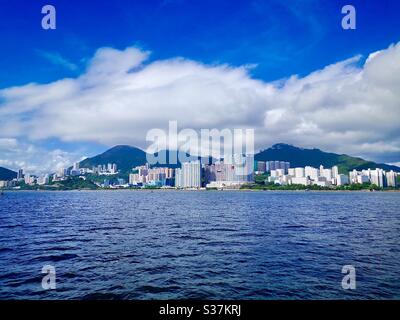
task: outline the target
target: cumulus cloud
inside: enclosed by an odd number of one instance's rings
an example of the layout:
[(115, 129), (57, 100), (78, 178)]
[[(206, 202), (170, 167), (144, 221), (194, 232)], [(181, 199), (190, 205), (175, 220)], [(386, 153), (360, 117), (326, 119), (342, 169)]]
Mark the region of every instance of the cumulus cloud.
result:
[(52, 172), (58, 169), (69, 167), (74, 161), (82, 160), (82, 156), (74, 152), (73, 153), (64, 151), (60, 149), (55, 149), (47, 150), (47, 149), (30, 143), (18, 141), (17, 139), (4, 139), (0, 138), (0, 166), (9, 168), (15, 170), (22, 168), (28, 173), (35, 174), (42, 174)]
[(400, 126), (399, 121), (400, 109), (400, 43), (370, 55), (364, 64), (360, 65), (361, 56), (328, 66), (303, 78), (292, 77), (280, 88), (276, 91), (271, 101), (272, 109), (266, 111), (265, 123), (266, 133), (275, 134), (283, 140), (288, 140), (308, 147), (315, 146), (338, 152), (344, 152), (355, 155), (363, 155), (379, 159), (389, 154), (398, 159), (400, 155)]
[(0, 139), (28, 139), (32, 142), (54, 137), (64, 141), (96, 142), (110, 146), (124, 143), (146, 148), (146, 132), (153, 128), (167, 128), (169, 120), (177, 120), (180, 128), (192, 128), (196, 130), (203, 128), (254, 128), (256, 133), (256, 147), (264, 148), (275, 142), (286, 142), (305, 147), (318, 147), (325, 150), (367, 157), (377, 160), (396, 162), (400, 159), (400, 128), (398, 119), (400, 114), (400, 43), (371, 54), (363, 63), (362, 57), (358, 56), (328, 66), (301, 78), (295, 75), (283, 80), (268, 83), (252, 78), (248, 67), (232, 67), (228, 65), (208, 65), (182, 58), (148, 62), (150, 53), (134, 47), (118, 50), (110, 48), (100, 48), (89, 63), (86, 71), (78, 78), (68, 78), (47, 84), (32, 84), (0, 90)]

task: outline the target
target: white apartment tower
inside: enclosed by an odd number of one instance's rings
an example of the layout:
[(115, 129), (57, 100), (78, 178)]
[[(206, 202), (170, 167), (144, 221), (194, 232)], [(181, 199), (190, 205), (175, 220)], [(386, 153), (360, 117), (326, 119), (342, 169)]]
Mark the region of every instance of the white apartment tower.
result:
[(176, 170), (175, 179), (175, 186), (179, 188), (201, 188), (201, 165), (200, 161), (194, 161), (182, 163), (181, 168)]

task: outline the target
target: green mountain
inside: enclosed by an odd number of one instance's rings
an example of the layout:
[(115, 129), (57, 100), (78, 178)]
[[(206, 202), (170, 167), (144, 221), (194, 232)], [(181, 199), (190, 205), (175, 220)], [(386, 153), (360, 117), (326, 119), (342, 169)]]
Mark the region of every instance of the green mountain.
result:
[[(301, 167), (308, 166), (318, 167), (322, 164), (325, 167), (331, 167), (337, 164), (340, 172), (346, 173), (351, 170), (356, 169), (356, 170), (381, 168), (385, 170), (392, 170), (400, 172), (400, 168), (396, 166), (376, 163), (371, 161), (367, 161), (360, 158), (350, 156), (343, 154), (328, 153), (317, 149), (305, 149), (286, 144), (280, 143), (260, 152), (255, 155), (255, 160), (259, 160), (263, 161), (272, 160), (289, 161), (292, 167)], [(122, 172), (129, 172), (134, 166), (144, 165), (147, 161), (146, 152), (138, 148), (125, 145), (118, 145), (98, 155), (84, 160), (80, 162), (80, 167), (91, 168), (95, 166), (111, 163), (115, 163)], [(176, 165), (156, 165), (159, 166), (180, 167), (180, 163)], [(169, 161), (169, 154), (167, 151), (167, 161)], [(198, 157), (191, 156), (193, 161)]]
[(337, 164), (340, 172), (346, 173), (351, 170), (356, 169), (356, 170), (381, 168), (385, 170), (392, 170), (400, 172), (400, 168), (396, 166), (377, 163), (359, 158), (350, 156), (343, 154), (339, 154), (324, 152), (318, 149), (305, 149), (286, 144), (280, 143), (272, 146), (272, 147), (262, 151), (255, 155), (255, 160), (261, 161), (274, 160), (288, 161), (291, 163), (291, 167), (303, 167), (309, 165), (309, 166), (318, 167), (322, 164), (325, 167), (331, 167)]
[[(124, 172), (128, 172), (134, 167), (146, 164), (147, 161), (146, 152), (138, 148), (130, 146), (124, 145), (118, 145), (108, 150), (103, 153), (93, 157), (85, 159), (80, 162), (80, 168), (91, 168), (95, 166), (111, 163), (117, 164), (118, 170)], [(161, 156), (158, 152), (166, 152), (166, 164), (157, 164), (156, 167), (169, 167), (176, 168), (181, 166), (179, 160), (180, 156), (185, 157), (189, 161), (193, 161), (198, 159), (198, 157), (190, 155), (186, 153), (175, 151), (162, 150), (162, 151), (157, 152), (153, 155), (159, 160)], [(170, 164), (170, 156), (175, 152), (175, 158), (178, 162), (175, 164)], [(171, 161), (175, 162), (172, 158)]]
[(91, 158), (87, 158), (80, 162), (80, 168), (91, 168), (95, 166), (111, 163), (115, 163), (117, 165), (118, 169), (124, 172), (130, 171), (133, 167), (145, 164), (146, 162), (146, 152), (138, 148), (125, 145), (118, 145), (100, 154)]
[(17, 173), (11, 170), (1, 167), (0, 168), (0, 180), (11, 180), (17, 177)]

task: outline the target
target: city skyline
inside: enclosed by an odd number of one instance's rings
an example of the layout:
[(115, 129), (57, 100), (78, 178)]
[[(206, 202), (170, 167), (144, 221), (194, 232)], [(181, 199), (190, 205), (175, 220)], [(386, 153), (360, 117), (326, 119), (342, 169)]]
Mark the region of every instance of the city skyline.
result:
[[(206, 1), (194, 8), (181, 1), (156, 1), (145, 4), (132, 4), (121, 0), (114, 4), (101, 4), (92, 15), (90, 6), (83, 4), (73, 11), (74, 2), (54, 1), (58, 19), (57, 29), (44, 31), (40, 28), (41, 7), (16, 1), (13, 9), (6, 3), (2, 20), (6, 27), (0, 30), (4, 44), (0, 65), (3, 71), (0, 88), (0, 166), (16, 170), (23, 167), (31, 171), (55, 171), (116, 144), (129, 144), (145, 149), (146, 132), (154, 128), (165, 128), (170, 120), (177, 120), (182, 128), (255, 128), (256, 150), (280, 142), (288, 143), (303, 147), (316, 147), (330, 152), (343, 153), (385, 163), (400, 165), (400, 148), (398, 116), (400, 73), (400, 24), (396, 16), (400, 5), (394, 2), (368, 2), (354, 1), (358, 19), (356, 30), (342, 30), (341, 23), (341, 4), (294, 1), (291, 6), (275, 1), (240, 3), (234, 9), (223, 1), (216, 5)], [(155, 12), (151, 31), (148, 24), (140, 25), (150, 12)], [(236, 20), (248, 22), (243, 30), (233, 25)], [(97, 33), (99, 25), (106, 25), (108, 30), (101, 34)], [(22, 39), (29, 37), (29, 41), (15, 45), (15, 37)], [(18, 8), (24, 6), (26, 19), (22, 20)], [(162, 29), (166, 40), (154, 30)], [(115, 14), (107, 21), (107, 11)], [(292, 30), (301, 30), (301, 36)], [(186, 17), (180, 15), (182, 9)]]
[[(338, 165), (327, 168), (321, 164), (318, 168), (308, 165), (304, 167), (291, 167), (290, 162), (277, 160), (255, 161), (253, 155), (241, 155), (229, 156), (223, 159), (212, 161), (193, 160), (181, 163), (178, 168), (151, 166), (147, 163), (131, 168), (126, 172), (120, 172), (114, 162), (90, 167), (86, 166), (81, 167), (79, 163), (74, 163), (72, 167), (59, 170), (55, 173), (48, 173), (37, 176), (19, 169), (16, 178), (7, 180), (0, 180), (0, 188), (23, 190), (28, 186), (41, 186), (55, 190), (59, 189), (61, 183), (76, 178), (90, 183), (84, 187), (78, 183), (73, 189), (89, 188), (112, 188), (116, 189), (127, 188), (149, 188), (202, 189), (235, 189), (261, 187), (266, 184), (285, 186), (316, 186), (328, 189), (335, 189), (339, 187), (355, 185), (365, 188), (397, 188), (399, 184), (400, 172), (392, 170), (388, 171), (381, 168), (358, 170), (354, 169), (346, 173), (340, 172)], [(128, 174), (128, 182), (122, 177)], [(260, 184), (260, 177), (265, 180)], [(99, 181), (98, 177), (105, 177)]]
[[(214, 164), (224, 160), (225, 157), (230, 155), (221, 156), (220, 158), (213, 158), (210, 153), (208, 155), (196, 153), (188, 154), (178, 148), (178, 149), (157, 150), (155, 154), (161, 151), (165, 153), (165, 159), (167, 162), (163, 163), (152, 163), (152, 166), (156, 166), (160, 164), (174, 167), (176, 165), (180, 162), (188, 162), (198, 159), (206, 159)], [(74, 161), (73, 163), (65, 163), (65, 166), (58, 166), (54, 169), (48, 170), (44, 167), (34, 170), (28, 165), (14, 168), (10, 167), (2, 167), (0, 164), (0, 168), (4, 168), (16, 172), (19, 177), (21, 170), (24, 170), (30, 174), (37, 177), (49, 174), (53, 174), (64, 171), (70, 168), (73, 170), (80, 167), (80, 163), (91, 159), (91, 157), (80, 156), (78, 161)], [(109, 162), (94, 167), (96, 173), (105, 174), (113, 174), (118, 171), (116, 169), (117, 165)], [(290, 162), (279, 160), (267, 160), (265, 165), (265, 161), (255, 161), (254, 167), (254, 171), (258, 171), (257, 166), (257, 162), (263, 162), (269, 172), (270, 165), (273, 170), (274, 168), (274, 162), (283, 165), (290, 166)], [(151, 155), (151, 162), (158, 158), (156, 156), (153, 160), (153, 153), (147, 153), (146, 151), (139, 148), (125, 145), (119, 145), (111, 148), (100, 154), (107, 153), (115, 148), (132, 148), (140, 151), (147, 155)], [(300, 150), (310, 151), (315, 150), (327, 154), (329, 154), (321, 150), (313, 148), (311, 149), (304, 149), (281, 143), (279, 143), (269, 147), (273, 149), (280, 148), (283, 146)], [(336, 156), (349, 156), (353, 159), (357, 159), (368, 162), (368, 159), (363, 159), (344, 154), (336, 154)], [(267, 149), (261, 149), (248, 155), (255, 157)], [(178, 162), (169, 163), (169, 161), (171, 154), (176, 154), (176, 159)], [(148, 165), (147, 159), (146, 161), (139, 165), (141, 166)], [(179, 156), (184, 154), (183, 160), (179, 162)], [(387, 164), (381, 163), (375, 163), (378, 166)], [(92, 168), (89, 166), (84, 166), (80, 168)], [(397, 167), (399, 170), (393, 169), (397, 172), (400, 172), (398, 165)], [(396, 165), (391, 165), (391, 167), (396, 168)], [(101, 155), (99, 154), (92, 157), (95, 157)], [(111, 164), (113, 168), (109, 168)], [(280, 168), (278, 164), (276, 168)], [(234, 156), (233, 153), (230, 157)]]

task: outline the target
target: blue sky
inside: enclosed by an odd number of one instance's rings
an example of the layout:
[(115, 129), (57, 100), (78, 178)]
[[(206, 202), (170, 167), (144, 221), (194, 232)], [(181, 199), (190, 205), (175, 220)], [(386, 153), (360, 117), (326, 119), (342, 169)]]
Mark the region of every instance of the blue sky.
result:
[[(252, 67), (248, 69), (249, 77), (267, 84), (296, 75), (301, 78), (332, 64), (360, 55), (363, 57), (354, 64), (362, 65), (370, 53), (387, 48), (400, 40), (400, 2), (393, 0), (370, 1), (290, 0), (286, 1), (272, 0), (259, 1), (177, 0), (147, 1), (118, 0), (80, 1), (42, 1), (0, 0), (0, 90), (31, 83), (44, 84), (67, 78), (77, 78), (85, 73), (91, 60), (99, 48), (109, 47), (119, 50), (132, 47), (151, 52), (145, 64), (181, 57), (208, 66), (228, 65), (233, 68), (247, 65)], [(91, 155), (103, 150), (117, 141), (100, 141), (88, 138), (76, 139), (64, 139), (60, 136), (32, 137), (26, 134), (13, 135), (8, 132), (0, 135), (4, 139), (17, 139), (19, 144), (32, 144), (43, 150), (60, 149), (68, 153)], [(357, 29), (344, 31), (341, 27), (341, 7), (346, 4), (353, 4), (357, 11)], [(57, 29), (45, 31), (41, 27), (41, 7), (46, 4), (55, 5), (57, 12)], [(387, 162), (400, 162), (397, 141), (389, 157), (344, 147), (344, 152), (351, 153)], [(315, 146), (338, 152), (337, 146), (323, 144)], [(375, 144), (388, 137), (376, 137)], [(273, 141), (267, 139), (259, 145)], [(304, 146), (311, 146), (311, 141)]]
[[(0, 21), (0, 36), (2, 49), (0, 53), (0, 88), (35, 82), (50, 82), (60, 78), (77, 76), (85, 67), (85, 63), (98, 48), (106, 46), (122, 49), (129, 45), (136, 45), (153, 52), (151, 59), (162, 59), (179, 56), (207, 63), (227, 63), (233, 65), (254, 64), (258, 66), (251, 72), (255, 77), (270, 81), (296, 74), (305, 75), (324, 66), (358, 54), (366, 54), (385, 47), (399, 40), (400, 26), (400, 2), (392, 0), (371, 1), (289, 0), (256, 1), (188, 0), (136, 1), (129, 0), (95, 1), (45, 1), (1, 0)], [(57, 31), (43, 31), (40, 27), (42, 5), (52, 3), (57, 8)], [(340, 26), (342, 6), (351, 2), (357, 8), (357, 30), (344, 32)]]

